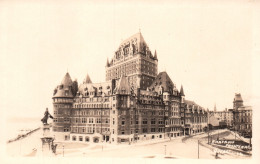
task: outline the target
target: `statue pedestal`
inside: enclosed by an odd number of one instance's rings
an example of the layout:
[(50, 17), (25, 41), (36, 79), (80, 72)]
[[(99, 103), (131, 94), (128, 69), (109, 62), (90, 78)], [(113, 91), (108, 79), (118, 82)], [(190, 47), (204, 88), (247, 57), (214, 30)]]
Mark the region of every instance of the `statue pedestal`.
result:
[[(55, 144), (53, 143), (54, 139), (55, 138), (50, 135), (50, 125), (48, 124), (44, 124), (42, 130), (43, 128), (43, 137), (41, 138), (42, 144), (42, 151), (46, 154), (48, 152), (50, 153), (51, 152), (55, 153), (56, 151), (57, 144)], [(55, 150), (55, 151), (53, 150), (54, 148)]]
[(49, 124), (45, 124), (44, 126), (43, 124), (43, 136), (45, 137), (49, 137), (50, 135), (50, 125)]

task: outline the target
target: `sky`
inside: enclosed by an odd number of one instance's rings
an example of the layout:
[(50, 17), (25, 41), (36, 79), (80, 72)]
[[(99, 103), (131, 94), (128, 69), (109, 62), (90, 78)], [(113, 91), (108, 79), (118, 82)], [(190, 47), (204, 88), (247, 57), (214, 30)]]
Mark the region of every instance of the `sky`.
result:
[(39, 1), (0, 1), (0, 42), (1, 102), (1, 111), (6, 117), (13, 116), (21, 117), (26, 116), (43, 116), (46, 106), (52, 111), (52, 97), (54, 88), (59, 85), (66, 72), (69, 72), (73, 80), (77, 79), (80, 84), (88, 73), (93, 82), (105, 82), (105, 66), (107, 58), (111, 59), (122, 41), (140, 31), (152, 52), (157, 51), (159, 72), (165, 70), (179, 89), (183, 84), (186, 99), (191, 100), (204, 107), (213, 110), (215, 102), (218, 111), (231, 108), (235, 93), (241, 93), (244, 100), (244, 105), (251, 105), (255, 96), (252, 91), (254, 65), (254, 58), (252, 54), (259, 51), (254, 49), (255, 36), (254, 32), (255, 24), (254, 1), (165, 1), (161, 2), (129, 1), (124, 2), (114, 1), (62, 1)]

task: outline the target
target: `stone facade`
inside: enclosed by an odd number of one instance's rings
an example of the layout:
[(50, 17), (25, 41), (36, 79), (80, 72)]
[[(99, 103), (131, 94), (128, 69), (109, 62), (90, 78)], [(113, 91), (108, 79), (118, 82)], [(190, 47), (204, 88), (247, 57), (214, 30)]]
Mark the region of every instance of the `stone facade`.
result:
[(234, 118), (233, 116), (234, 121), (234, 125), (235, 131), (237, 131), (241, 133), (243, 135), (247, 136), (251, 136), (252, 138), (252, 107), (250, 106), (244, 106), (242, 97), (240, 93), (236, 93), (233, 102), (233, 112)]
[(158, 75), (158, 64), (157, 53), (152, 54), (143, 38), (142, 33), (137, 33), (121, 43), (113, 58), (107, 61), (106, 68), (106, 82), (93, 84), (88, 74), (81, 85), (75, 87), (74, 83), (71, 79), (69, 73), (66, 74), (60, 85), (55, 88), (53, 99), (54, 118), (53, 125), (53, 129), (56, 139), (83, 142), (98, 142), (102, 141), (114, 143), (133, 142), (151, 139), (182, 136), (187, 128), (187, 135), (203, 131), (207, 125), (207, 112), (201, 107), (193, 102), (193, 106), (185, 97), (183, 87), (179, 91), (166, 72), (160, 72)]

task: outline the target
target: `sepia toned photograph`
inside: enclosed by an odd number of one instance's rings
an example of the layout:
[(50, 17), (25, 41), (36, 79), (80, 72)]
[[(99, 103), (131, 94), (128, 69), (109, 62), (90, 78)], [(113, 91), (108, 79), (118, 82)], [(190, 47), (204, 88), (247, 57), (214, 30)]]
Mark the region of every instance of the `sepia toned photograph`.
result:
[(202, 160), (223, 161), (243, 159), (245, 164), (259, 161), (257, 148), (259, 144), (258, 132), (259, 128), (257, 105), (259, 98), (256, 87), (257, 54), (260, 52), (258, 39), (260, 26), (257, 22), (260, 8), (258, 1), (250, 0), (204, 1), (200, 0), (170, 1), (68, 1), (14, 0), (12, 1), (0, 1), (0, 32), (1, 114), (1, 163), (18, 162), (22, 160), (32, 160), (40, 162), (61, 159), (93, 160), (120, 159), (148, 160), (154, 162), (174, 162), (178, 160)]

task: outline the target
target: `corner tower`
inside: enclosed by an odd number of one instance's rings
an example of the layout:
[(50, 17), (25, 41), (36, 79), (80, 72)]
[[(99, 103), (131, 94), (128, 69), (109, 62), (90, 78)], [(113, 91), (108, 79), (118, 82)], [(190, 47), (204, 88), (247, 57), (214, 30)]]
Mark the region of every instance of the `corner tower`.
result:
[(113, 58), (109, 61), (107, 61), (106, 68), (106, 81), (115, 80), (117, 84), (119, 79), (123, 76), (127, 76), (130, 86), (135, 89), (139, 88), (145, 90), (150, 86), (157, 75), (158, 71), (158, 65), (157, 52), (153, 56), (141, 33), (140, 32), (130, 37), (121, 43), (119, 47), (115, 52)]
[(240, 93), (236, 93), (235, 96), (235, 97), (233, 101), (233, 108), (234, 110), (238, 110), (239, 107), (243, 106), (243, 100)]
[(68, 140), (71, 126), (70, 128), (71, 123), (70, 116), (72, 107), (73, 99), (73, 94), (72, 89), (73, 83), (69, 74), (70, 73), (66, 73), (60, 85), (57, 86), (54, 91), (53, 98), (53, 112), (54, 110), (53, 117), (54, 117), (53, 122), (53, 131), (55, 135), (55, 138), (59, 140)]

